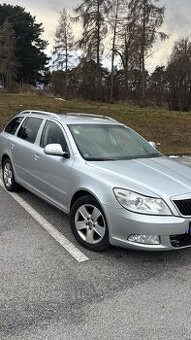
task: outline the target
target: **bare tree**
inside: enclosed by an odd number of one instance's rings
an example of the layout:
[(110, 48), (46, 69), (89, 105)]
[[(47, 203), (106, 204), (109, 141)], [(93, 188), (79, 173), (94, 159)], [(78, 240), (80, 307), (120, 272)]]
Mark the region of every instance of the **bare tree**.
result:
[(79, 41), (79, 47), (85, 51), (86, 57), (88, 57), (96, 60), (97, 65), (100, 65), (100, 63), (104, 48), (103, 41), (107, 33), (107, 24), (105, 15), (109, 12), (112, 7), (112, 0), (83, 0), (79, 6), (74, 9), (77, 14), (75, 18), (76, 21), (82, 21), (83, 25), (83, 32), (82, 37)]
[(102, 76), (100, 70), (101, 64), (101, 60), (103, 53), (104, 49), (104, 45), (103, 41), (108, 31), (108, 27), (106, 17), (112, 7), (112, 0), (83, 0), (81, 4), (74, 10), (78, 15), (74, 18), (77, 22), (81, 21), (83, 25), (83, 31), (81, 39), (79, 41), (79, 46), (85, 53), (85, 60), (95, 60), (97, 66), (97, 70), (96, 75), (94, 81), (95, 91), (97, 95), (97, 100), (100, 100), (102, 97)]
[(53, 62), (56, 66), (57, 70), (63, 70), (64, 72), (65, 82), (64, 91), (66, 96), (68, 93), (68, 73), (70, 60), (72, 57), (72, 53), (74, 46), (74, 37), (72, 33), (71, 21), (70, 17), (68, 13), (65, 9), (63, 9), (60, 17), (58, 26), (56, 30), (55, 37), (54, 56), (56, 56), (56, 58)]
[(110, 100), (112, 103), (113, 99), (113, 95), (114, 81), (114, 71), (115, 67), (114, 63), (116, 52), (116, 46), (117, 34), (117, 30), (119, 23), (119, 10), (121, 2), (121, 0), (115, 0), (114, 3), (113, 10), (109, 19), (110, 19), (110, 25), (112, 32), (112, 45), (111, 64), (111, 75), (110, 94)]
[(69, 61), (72, 56), (72, 52), (74, 45), (74, 38), (72, 32), (71, 22), (70, 17), (68, 13), (64, 8), (63, 10), (60, 17), (58, 26), (56, 30), (55, 36), (55, 40), (54, 53), (54, 55), (55, 53), (57, 58), (55, 62), (57, 66), (57, 70), (58, 69), (64, 70), (67, 73), (69, 65)]
[(117, 14), (118, 14), (116, 22), (115, 43), (115, 51), (120, 57), (124, 73), (123, 78), (123, 85), (125, 93), (125, 97), (127, 100), (129, 85), (129, 73), (134, 69), (139, 67), (139, 60), (137, 50), (138, 49), (137, 34), (138, 29), (137, 24), (137, 18), (134, 16), (132, 16), (129, 7), (129, 0), (120, 0), (119, 3), (118, 10)]
[(130, 0), (129, 5), (130, 17), (134, 20), (136, 27), (137, 48), (140, 60), (140, 68), (142, 76), (142, 101), (145, 102), (145, 90), (146, 86), (145, 75), (145, 61), (148, 54), (157, 38), (164, 40), (168, 37), (168, 35), (158, 30), (161, 26), (164, 19), (165, 7), (157, 5), (160, 0)]

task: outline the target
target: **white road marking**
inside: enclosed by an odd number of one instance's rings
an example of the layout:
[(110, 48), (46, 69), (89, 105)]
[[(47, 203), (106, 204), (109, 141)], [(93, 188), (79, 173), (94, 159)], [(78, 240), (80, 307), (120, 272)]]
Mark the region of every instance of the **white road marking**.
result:
[[(79, 262), (83, 262), (88, 260), (90, 259), (86, 256), (77, 248), (64, 236), (51, 224), (41, 215), (32, 207), (16, 193), (9, 192), (7, 191), (14, 199), (20, 205), (24, 208), (24, 210), (28, 212), (28, 214), (32, 216), (52, 237), (74, 258)], [(0, 179), (0, 186), (4, 188), (4, 185), (2, 179)]]

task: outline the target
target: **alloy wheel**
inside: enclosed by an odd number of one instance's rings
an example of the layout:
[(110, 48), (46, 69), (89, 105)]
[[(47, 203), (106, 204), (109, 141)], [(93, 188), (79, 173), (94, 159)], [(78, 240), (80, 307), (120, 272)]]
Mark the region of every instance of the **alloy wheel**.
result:
[(76, 230), (81, 239), (89, 244), (97, 244), (103, 239), (106, 232), (106, 225), (104, 217), (102, 213), (98, 208), (93, 205), (89, 204), (84, 204), (79, 207), (76, 212), (75, 217), (75, 224)]
[(6, 162), (4, 165), (4, 169), (3, 173), (5, 186), (8, 188), (10, 188), (12, 186), (13, 178), (13, 173), (12, 168), (10, 163)]

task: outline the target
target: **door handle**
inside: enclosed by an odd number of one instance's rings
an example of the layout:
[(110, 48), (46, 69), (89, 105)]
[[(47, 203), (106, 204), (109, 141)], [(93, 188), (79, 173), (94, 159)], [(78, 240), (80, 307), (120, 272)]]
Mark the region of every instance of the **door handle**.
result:
[(37, 160), (39, 159), (39, 154), (34, 154), (34, 159)]
[(15, 145), (11, 143), (11, 149), (12, 151), (15, 147)]

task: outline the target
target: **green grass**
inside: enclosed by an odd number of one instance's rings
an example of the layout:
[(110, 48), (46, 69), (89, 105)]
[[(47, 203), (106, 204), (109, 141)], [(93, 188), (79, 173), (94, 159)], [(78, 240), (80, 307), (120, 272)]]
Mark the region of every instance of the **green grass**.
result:
[(165, 153), (175, 153), (186, 154), (191, 153), (191, 112), (187, 113), (171, 111), (163, 109), (150, 107), (142, 108), (135, 106), (130, 106), (123, 104), (107, 104), (98, 102), (70, 100), (66, 101), (60, 101), (50, 97), (38, 94), (9, 94), (1, 92), (0, 95), (0, 130), (4, 127), (5, 123), (12, 117), (19, 112), (26, 109), (33, 109), (50, 111), (59, 113), (74, 112), (83, 112), (101, 114), (110, 116), (128, 125), (137, 131), (147, 139), (160, 143), (160, 150)]

